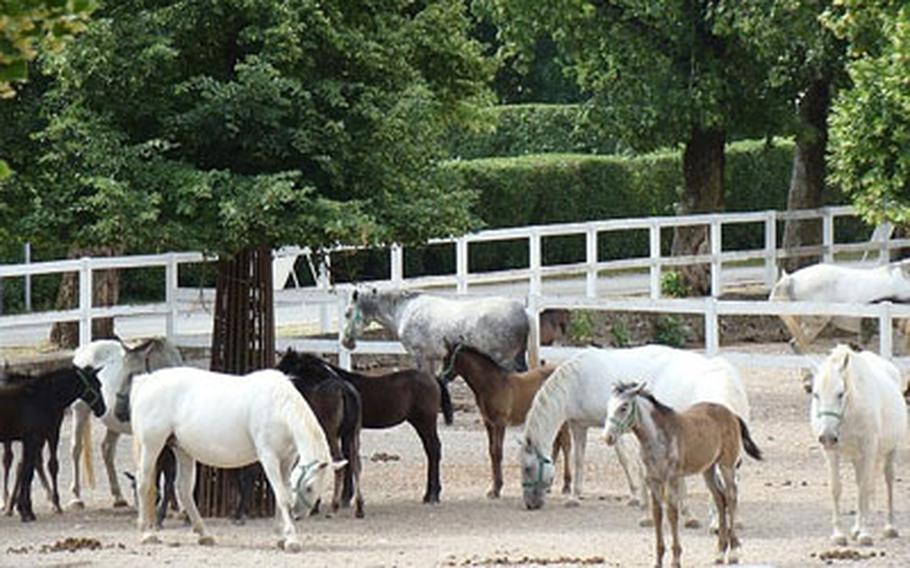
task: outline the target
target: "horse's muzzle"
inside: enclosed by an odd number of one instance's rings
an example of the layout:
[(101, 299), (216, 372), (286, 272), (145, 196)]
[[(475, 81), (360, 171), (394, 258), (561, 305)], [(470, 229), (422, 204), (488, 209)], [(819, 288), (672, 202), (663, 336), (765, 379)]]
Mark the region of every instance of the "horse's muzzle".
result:
[(839, 437), (836, 433), (828, 432), (823, 432), (818, 438), (818, 439), (822, 446), (826, 449), (832, 449), (837, 445), (839, 441)]

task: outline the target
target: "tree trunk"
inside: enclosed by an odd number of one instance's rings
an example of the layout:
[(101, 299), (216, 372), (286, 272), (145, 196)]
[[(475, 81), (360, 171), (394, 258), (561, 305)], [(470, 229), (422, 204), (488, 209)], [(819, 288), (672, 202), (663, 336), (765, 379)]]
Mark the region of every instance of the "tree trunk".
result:
[[(826, 77), (814, 80), (798, 103), (798, 114), (799, 124), (787, 205), (788, 210), (819, 208), (824, 202), (826, 170), (825, 155), (828, 136), (827, 123), (831, 100), (831, 88), (830, 79)], [(803, 246), (821, 244), (821, 220), (813, 220), (792, 220), (785, 223), (783, 247), (788, 251)], [(816, 263), (820, 260), (818, 255), (790, 257), (783, 261), (784, 268), (791, 272), (803, 266)]]
[[(725, 157), (724, 151), (725, 133), (723, 129), (711, 129), (705, 130), (695, 127), (684, 149), (683, 160), (684, 188), (677, 209), (679, 215), (712, 212), (722, 210), (724, 206), (723, 180)], [(674, 256), (706, 254), (710, 251), (708, 227), (676, 227), (673, 235), (672, 252)], [(680, 266), (677, 270), (680, 274), (683, 283), (696, 295), (707, 295), (710, 290), (709, 267), (704, 264)]]
[[(246, 374), (255, 370), (274, 367), (275, 344), (272, 263), (271, 249), (266, 247), (244, 249), (234, 256), (219, 260), (217, 276), (211, 364), (211, 370), (233, 374)], [(200, 465), (197, 477), (196, 499), (201, 515), (222, 517), (234, 513), (239, 496), (237, 476), (239, 470), (226, 470)], [(244, 475), (253, 475), (249, 513), (254, 516), (269, 516), (274, 514), (274, 498), (259, 464), (250, 467), (254, 469)]]
[[(119, 301), (119, 289), (120, 279), (118, 270), (99, 270), (92, 273), (92, 302), (94, 307), (115, 306)], [(63, 274), (56, 301), (56, 309), (61, 310), (72, 309), (78, 307), (79, 285), (79, 273), (69, 272)], [(79, 322), (58, 322), (51, 327), (50, 342), (64, 349), (73, 349), (79, 346)], [(93, 247), (91, 248), (75, 248), (70, 251), (69, 258), (80, 258), (85, 256), (102, 257), (110, 257), (122, 254), (122, 249), (111, 247)], [(94, 339), (115, 338), (114, 318), (99, 318), (92, 321), (91, 337)]]

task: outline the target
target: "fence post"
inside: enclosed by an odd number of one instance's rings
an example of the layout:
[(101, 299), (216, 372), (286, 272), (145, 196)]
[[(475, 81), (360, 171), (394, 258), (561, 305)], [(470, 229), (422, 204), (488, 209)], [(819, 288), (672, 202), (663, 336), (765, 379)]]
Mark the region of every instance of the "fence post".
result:
[(704, 322), (705, 328), (705, 351), (707, 356), (714, 356), (718, 354), (719, 350), (719, 334), (718, 329), (719, 325), (717, 311), (717, 299), (713, 297), (705, 298)]
[(890, 236), (893, 230), (890, 222), (884, 222), (883, 225), (885, 228), (883, 237), (879, 244), (879, 256), (878, 263), (882, 265), (890, 263), (890, 251), (889, 246)]
[(403, 247), (399, 244), (396, 243), (391, 245), (390, 250), (390, 280), (396, 287), (400, 287), (403, 282)]
[(344, 319), (345, 301), (336, 301), (336, 310), (339, 322), (338, 331), (338, 344), (337, 349), (339, 366), (344, 369), (350, 371), (352, 367), (352, 357), (351, 353), (342, 343), (344, 331)]
[(542, 287), (541, 270), (542, 263), (541, 258), (541, 236), (536, 230), (532, 230), (529, 237), (529, 267), (531, 272), (529, 284), (529, 296), (540, 296)]
[[(322, 290), (329, 290), (331, 287), (331, 280), (330, 276), (331, 258), (329, 253), (319, 255), (319, 263), (318, 265), (315, 284), (317, 289)], [(331, 319), (330, 308), (328, 304), (324, 302), (319, 305), (319, 317), (320, 333), (327, 333), (331, 325)]]
[(710, 223), (710, 249), (711, 259), (710, 263), (711, 289), (711, 296), (717, 298), (722, 294), (722, 264), (720, 256), (722, 249), (722, 226), (719, 218), (714, 216)]
[[(31, 288), (32, 280), (31, 274), (26, 274), (24, 282), (24, 296), (25, 312), (32, 312), (32, 292)], [(31, 247), (30, 242), (26, 242), (23, 247), (24, 264), (31, 264)]]
[(831, 208), (826, 207), (823, 209), (822, 228), (823, 254), (823, 259), (825, 263), (832, 263), (834, 259), (833, 251), (834, 237), (834, 220)]
[(892, 312), (892, 302), (882, 302), (880, 305), (879, 326), (880, 336), (880, 355), (885, 358), (890, 359), (893, 357), (893, 335)]
[(586, 261), (587, 265), (586, 280), (586, 296), (594, 299), (597, 295), (597, 271), (596, 267), (598, 260), (598, 235), (595, 226), (588, 226), (586, 233)]
[(168, 255), (165, 271), (165, 300), (167, 308), (167, 313), (165, 317), (165, 333), (167, 338), (172, 341), (176, 341), (176, 322), (178, 314), (178, 306), (177, 295), (179, 282), (178, 277), (178, 265), (176, 261), (176, 255), (172, 253)]
[(84, 256), (81, 260), (81, 265), (79, 273), (79, 308), (80, 312), (79, 321), (79, 345), (82, 346), (91, 342), (92, 332), (91, 326), (92, 320), (91, 316), (92, 302), (92, 270), (91, 259)]
[(458, 294), (463, 294), (467, 292), (468, 286), (467, 275), (468, 277), (468, 242), (465, 237), (456, 238), (456, 290)]
[(661, 267), (660, 263), (661, 253), (661, 232), (660, 227), (656, 220), (651, 220), (649, 228), (649, 256), (651, 261), (649, 271), (650, 299), (659, 299), (661, 295), (661, 289), (660, 285), (661, 275)]
[(776, 211), (772, 210), (766, 213), (765, 226), (765, 283), (769, 290), (773, 287), (776, 282), (778, 273), (777, 264), (777, 215)]

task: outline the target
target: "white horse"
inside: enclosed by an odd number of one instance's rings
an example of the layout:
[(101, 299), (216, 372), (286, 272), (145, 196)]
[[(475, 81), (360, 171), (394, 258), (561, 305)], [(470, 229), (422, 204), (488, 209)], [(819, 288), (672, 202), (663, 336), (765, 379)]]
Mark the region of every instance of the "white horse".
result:
[[(83, 369), (100, 369), (98, 376), (101, 383), (101, 390), (107, 411), (100, 419), (107, 430), (101, 448), (115, 508), (129, 505), (123, 497), (114, 464), (116, 445), (121, 434), (131, 435), (130, 423), (121, 421), (114, 415), (116, 397), (123, 387), (124, 381), (133, 375), (183, 364), (182, 358), (176, 347), (165, 339), (154, 338), (143, 342), (135, 347), (128, 347), (118, 340), (97, 340), (79, 348), (74, 352), (73, 365)], [(72, 488), (73, 498), (69, 507), (82, 508), (79, 456), (82, 456), (90, 486), (94, 485), (92, 459), (92, 447), (89, 408), (84, 402), (78, 401), (72, 406), (74, 416), (71, 443), (74, 470)]]
[[(873, 303), (887, 301), (898, 303), (910, 303), (910, 259), (873, 268), (857, 268), (831, 264), (818, 264), (806, 267), (789, 274), (785, 272), (771, 290), (769, 301), (796, 301), (842, 303)], [(860, 319), (854, 317), (781, 315), (781, 319), (792, 336), (791, 346), (798, 353), (806, 353), (809, 346), (829, 323), (858, 335), (860, 343), (864, 343)]]
[(870, 545), (874, 542), (868, 530), (869, 501), (875, 486), (874, 475), (884, 473), (888, 519), (884, 531), (884, 537), (895, 537), (899, 534), (894, 526), (893, 493), (895, 458), (908, 430), (907, 408), (902, 394), (906, 385), (899, 371), (892, 363), (869, 351), (856, 352), (843, 345), (835, 347), (816, 372), (813, 380), (810, 419), (813, 432), (824, 448), (828, 466), (833, 505), (832, 519), (833, 531), (831, 539), (837, 544), (846, 545), (847, 539), (839, 525), (841, 485), (839, 464), (842, 455), (852, 462), (858, 487), (858, 512), (850, 535), (863, 545)]
[[(554, 471), (550, 450), (557, 431), (563, 423), (568, 423), (575, 447), (574, 480), (571, 503), (576, 504), (583, 490), (585, 445), (588, 427), (603, 427), (606, 418), (607, 406), (615, 384), (631, 379), (643, 381), (659, 397), (675, 410), (683, 410), (697, 402), (712, 402), (723, 405), (748, 423), (750, 409), (745, 389), (735, 368), (722, 358), (707, 358), (700, 354), (658, 345), (649, 345), (635, 348), (602, 350), (589, 349), (562, 363), (544, 384), (536, 396), (527, 417), (521, 443), (521, 459), (524, 503), (532, 510), (542, 506), (546, 491), (552, 483)], [(629, 451), (635, 457), (633, 437), (621, 437), (616, 448), (629, 485), (633, 503), (648, 503), (644, 485), (635, 485), (643, 476), (642, 464), (635, 458), (629, 461)], [(687, 526), (698, 526), (696, 519), (687, 519)]]
[[(158, 455), (166, 444), (172, 448), (177, 461), (176, 484), (179, 501), (186, 511), (201, 544), (214, 544), (214, 539), (207, 534), (193, 497), (197, 462), (220, 468), (237, 468), (259, 461), (273, 490), (276, 504), (283, 527), (279, 547), (296, 552), (300, 547), (291, 511), (299, 500), (309, 511), (326, 490), (327, 476), (347, 464), (344, 460), (333, 464), (328, 443), (318, 421), (305, 400), (285, 374), (274, 370), (259, 371), (243, 376), (226, 375), (188, 367), (161, 370), (134, 378), (130, 393), (134, 448), (138, 466), (139, 524), (143, 543), (158, 542), (154, 520), (155, 488), (155, 466)], [(291, 487), (291, 474), (296, 459), (295, 486)]]

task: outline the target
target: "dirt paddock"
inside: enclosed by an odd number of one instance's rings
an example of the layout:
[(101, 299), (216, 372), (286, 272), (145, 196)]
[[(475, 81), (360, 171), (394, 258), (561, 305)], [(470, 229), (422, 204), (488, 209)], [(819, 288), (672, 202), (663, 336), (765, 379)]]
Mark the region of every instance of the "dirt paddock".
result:
[[(272, 519), (251, 521), (240, 527), (218, 518), (207, 521), (217, 544), (213, 547), (199, 547), (189, 530), (171, 518), (161, 536), (164, 544), (140, 546), (133, 509), (113, 510), (96, 446), (96, 489), (86, 492), (87, 509), (54, 516), (38, 485), (33, 492), (38, 522), (23, 525), (16, 517), (0, 517), (0, 566), (285, 566), (649, 566), (653, 564), (653, 530), (637, 527), (639, 512), (625, 504), (626, 490), (618, 464), (594, 430), (589, 432), (586, 497), (579, 508), (567, 508), (561, 495), (551, 495), (542, 511), (529, 512), (522, 506), (515, 443), (510, 440), (506, 457), (504, 498), (494, 501), (484, 498), (490, 476), (484, 431), (472, 403), (457, 413), (454, 426), (440, 426), (443, 443), (442, 504), (420, 504), (425, 476), (424, 456), (415, 433), (406, 425), (385, 431), (365, 431), (363, 437), (365, 519), (355, 520), (348, 509), (333, 518), (317, 517), (298, 522), (305, 551), (292, 556), (276, 548), (277, 536)], [(824, 458), (809, 434), (807, 400), (796, 371), (742, 370), (752, 404), (752, 435), (765, 453), (766, 462), (746, 460), (741, 472), (742, 563), (747, 564), (801, 567), (817, 565), (910, 566), (910, 461), (906, 445), (901, 452), (896, 493), (897, 525), (903, 536), (892, 540), (877, 539), (872, 547), (835, 547), (830, 544), (830, 502)], [(714, 539), (703, 529), (685, 529), (682, 535), (684, 565), (708, 566), (713, 560)], [(68, 454), (70, 422), (66, 419), (61, 446), (61, 484), (64, 503), (70, 499), (71, 463)], [(857, 501), (852, 471), (844, 470), (844, 525), (849, 527)], [(706, 518), (708, 496), (699, 478), (690, 480), (692, 506), (700, 518)], [(884, 489), (879, 479), (873, 514), (873, 534), (880, 535), (883, 520)], [(119, 471), (132, 469), (128, 438), (118, 448)], [(471, 394), (461, 385), (455, 392), (456, 402), (467, 403)], [(765, 352), (783, 350), (781, 345), (748, 347)], [(102, 430), (95, 424), (95, 442), (101, 441)], [(508, 434), (516, 439), (517, 428)]]

